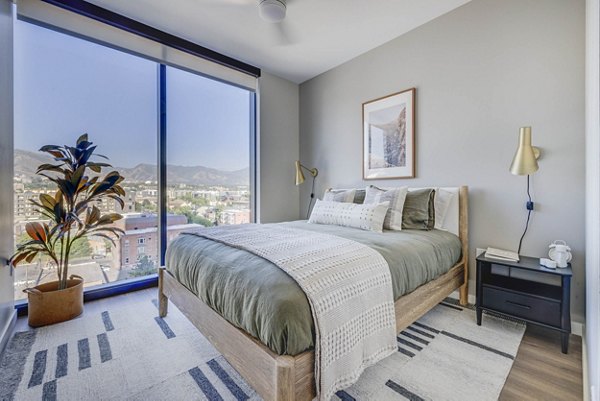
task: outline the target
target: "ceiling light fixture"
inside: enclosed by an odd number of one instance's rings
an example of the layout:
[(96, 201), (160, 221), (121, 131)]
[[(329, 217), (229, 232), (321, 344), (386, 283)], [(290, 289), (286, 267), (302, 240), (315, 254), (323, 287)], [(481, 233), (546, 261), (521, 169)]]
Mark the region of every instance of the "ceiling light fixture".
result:
[(286, 4), (284, 0), (260, 0), (259, 7), (259, 16), (266, 21), (274, 23), (281, 22), (285, 18), (286, 14)]

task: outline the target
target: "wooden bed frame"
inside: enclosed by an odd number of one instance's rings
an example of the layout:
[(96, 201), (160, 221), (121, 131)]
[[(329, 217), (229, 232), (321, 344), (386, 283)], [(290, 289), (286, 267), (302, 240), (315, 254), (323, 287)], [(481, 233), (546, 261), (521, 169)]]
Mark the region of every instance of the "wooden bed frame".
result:
[[(163, 267), (159, 271), (159, 314), (162, 318), (167, 315), (169, 298), (256, 391), (265, 401), (298, 401), (311, 400), (316, 396), (314, 378), (314, 351), (310, 350), (295, 356), (278, 355), (256, 339), (228, 322), (180, 283)], [(468, 296), (468, 187), (462, 186), (459, 190), (459, 235), (462, 245), (462, 259), (442, 276), (421, 286), (414, 291), (398, 299), (395, 303), (397, 333), (406, 328), (457, 289), (460, 289), (460, 305), (466, 305)]]

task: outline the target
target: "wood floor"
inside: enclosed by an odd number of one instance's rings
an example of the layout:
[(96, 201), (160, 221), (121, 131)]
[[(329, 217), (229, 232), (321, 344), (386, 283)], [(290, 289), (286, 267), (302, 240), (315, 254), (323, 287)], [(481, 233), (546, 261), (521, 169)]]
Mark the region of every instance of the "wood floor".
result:
[(510, 373), (499, 399), (504, 401), (513, 400), (542, 400), (547, 401), (558, 400), (563, 401), (583, 399), (582, 368), (582, 348), (581, 337), (571, 335), (568, 355), (562, 354), (560, 350), (560, 335), (555, 332), (535, 326), (529, 324)]

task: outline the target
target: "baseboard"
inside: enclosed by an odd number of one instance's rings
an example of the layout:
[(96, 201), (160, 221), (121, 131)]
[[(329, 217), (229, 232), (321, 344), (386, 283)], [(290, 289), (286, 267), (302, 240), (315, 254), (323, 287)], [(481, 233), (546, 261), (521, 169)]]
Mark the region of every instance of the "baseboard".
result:
[[(571, 331), (573, 335), (582, 336), (584, 330), (583, 329), (584, 326), (583, 323), (575, 321), (571, 321)], [(468, 303), (473, 305), (476, 303), (476, 299), (475, 295), (469, 294), (468, 297)], [(459, 299), (459, 291), (455, 291), (448, 297), (456, 299)]]
[(571, 322), (571, 331), (573, 335), (577, 335), (578, 336), (583, 337), (584, 331), (584, 324), (580, 322), (572, 321)]
[(12, 315), (3, 330), (0, 334), (0, 356), (5, 348), (14, 331), (16, 323), (17, 315), (16, 310), (13, 310)]
[[(468, 303), (472, 305), (475, 305), (476, 301), (476, 297), (474, 295), (470, 294), (468, 294)], [(455, 299), (459, 299), (459, 291), (457, 290), (450, 294), (449, 297)]]

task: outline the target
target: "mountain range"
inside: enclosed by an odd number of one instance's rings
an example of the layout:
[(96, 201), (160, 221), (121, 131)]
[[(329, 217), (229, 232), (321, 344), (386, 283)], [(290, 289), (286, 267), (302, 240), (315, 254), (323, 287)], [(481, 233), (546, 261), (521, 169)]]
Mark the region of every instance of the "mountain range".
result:
[[(249, 185), (249, 168), (232, 171), (225, 171), (202, 166), (187, 166), (167, 165), (167, 182), (170, 184), (179, 184), (213, 186), (218, 185), (228, 186)], [(40, 180), (35, 174), (38, 165), (45, 163), (54, 163), (50, 156), (40, 152), (33, 152), (19, 149), (15, 149), (14, 154), (14, 173), (16, 177), (20, 177), (34, 181)], [(146, 164), (139, 164), (133, 168), (119, 167), (114, 167), (121, 175), (125, 177), (125, 182), (136, 182), (157, 181), (157, 169), (156, 165)]]

